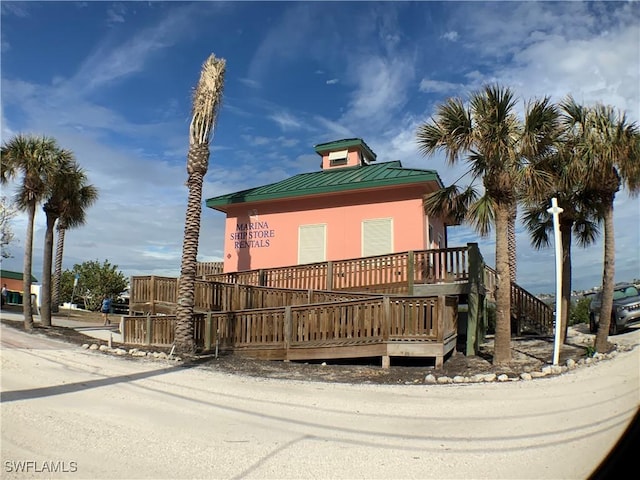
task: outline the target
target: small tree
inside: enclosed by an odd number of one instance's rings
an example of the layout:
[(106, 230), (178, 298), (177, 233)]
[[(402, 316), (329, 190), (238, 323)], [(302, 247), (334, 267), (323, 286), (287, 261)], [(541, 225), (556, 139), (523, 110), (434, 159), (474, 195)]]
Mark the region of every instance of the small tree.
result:
[(70, 275), (66, 273), (69, 271), (63, 272), (61, 293), (70, 296), (69, 290), (69, 282), (72, 290), (75, 274), (79, 279), (76, 288), (76, 296), (83, 299), (86, 309), (91, 310), (98, 310), (103, 296), (114, 297), (126, 289), (128, 282), (123, 273), (119, 271), (117, 265), (111, 265), (106, 259), (102, 265), (96, 260), (74, 265)]
[(3, 195), (0, 199), (0, 242), (1, 258), (12, 258), (12, 255), (7, 247), (14, 241), (14, 234), (11, 225), (11, 221), (17, 214), (17, 208)]
[(581, 297), (575, 304), (571, 304), (569, 314), (569, 324), (572, 325), (583, 323), (589, 323), (589, 309), (592, 298), (590, 297)]

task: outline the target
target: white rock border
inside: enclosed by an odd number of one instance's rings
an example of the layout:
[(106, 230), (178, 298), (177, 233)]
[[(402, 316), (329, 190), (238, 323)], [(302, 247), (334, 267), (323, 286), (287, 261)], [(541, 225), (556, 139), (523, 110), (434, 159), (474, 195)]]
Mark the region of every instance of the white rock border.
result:
[(106, 345), (99, 345), (94, 343), (92, 344), (83, 344), (80, 348), (87, 350), (97, 350), (102, 352), (109, 353), (119, 356), (127, 356), (157, 360), (170, 360), (177, 363), (182, 361), (181, 357), (170, 355), (163, 352), (149, 352), (135, 348), (126, 349), (119, 347), (110, 347)]

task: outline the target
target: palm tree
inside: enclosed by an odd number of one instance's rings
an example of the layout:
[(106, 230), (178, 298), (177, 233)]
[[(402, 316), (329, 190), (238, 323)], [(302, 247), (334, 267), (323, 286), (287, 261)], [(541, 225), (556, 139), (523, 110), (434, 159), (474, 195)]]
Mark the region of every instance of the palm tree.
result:
[[(77, 209), (82, 209), (82, 215), (84, 219), (84, 208), (92, 204), (97, 197), (97, 190), (92, 185), (86, 186), (87, 177), (84, 171), (73, 159), (73, 154), (65, 150), (60, 150), (59, 155), (68, 157), (69, 162), (63, 166), (52, 179), (52, 191), (43, 208), (46, 215), (46, 227), (44, 247), (42, 285), (41, 312), (41, 319), (42, 325), (47, 326), (51, 325), (52, 304), (58, 306), (57, 296), (52, 294), (52, 267), (54, 227), (56, 222), (72, 213), (77, 213)], [(52, 303), (52, 297), (56, 301)]]
[(44, 238), (43, 267), (43, 272), (41, 282), (41, 325), (46, 327), (51, 326), (51, 271), (54, 227), (59, 215), (57, 205), (68, 178), (70, 179), (73, 175), (75, 163), (74, 157), (71, 151), (62, 149), (58, 149), (55, 153), (57, 168), (49, 178), (49, 197), (43, 207), (46, 217), (46, 228)]
[(602, 206), (602, 218), (604, 226), (604, 260), (603, 264), (602, 297), (599, 326), (596, 336), (595, 348), (598, 353), (605, 353), (612, 347), (607, 340), (611, 321), (615, 270), (615, 250), (613, 217), (615, 194), (623, 186), (634, 196), (640, 192), (640, 132), (636, 122), (629, 122), (625, 115), (608, 106), (598, 104), (588, 110), (586, 117), (586, 131), (584, 141), (580, 144), (578, 149), (583, 161), (575, 167), (586, 180), (588, 186), (596, 191)]
[(15, 203), (18, 209), (27, 212), (28, 219), (25, 246), (23, 277), (23, 290), (24, 294), (23, 307), (25, 330), (29, 332), (33, 331), (33, 315), (30, 297), (31, 287), (32, 265), (33, 232), (36, 208), (48, 195), (50, 178), (56, 172), (58, 159), (56, 155), (59, 149), (54, 139), (46, 136), (39, 137), (19, 134), (4, 143), (1, 148), (1, 159), (2, 167), (1, 180), (4, 184), (21, 176), (21, 181), (15, 199)]
[(192, 120), (190, 126), (190, 144), (187, 160), (188, 186), (188, 201), (185, 224), (183, 247), (176, 314), (175, 342), (176, 350), (184, 355), (194, 354), (195, 350), (193, 318), (195, 281), (200, 226), (203, 179), (208, 170), (210, 140), (216, 121), (222, 97), (226, 63), (224, 59), (218, 59), (212, 53), (203, 64), (199, 81), (194, 92), (192, 108)]
[(59, 214), (58, 223), (56, 229), (58, 233), (57, 238), (55, 262), (54, 277), (52, 288), (52, 311), (57, 313), (60, 302), (59, 296), (65, 235), (66, 230), (84, 225), (86, 218), (86, 209), (95, 203), (98, 197), (98, 191), (95, 186), (86, 184), (87, 179), (83, 170), (79, 169), (68, 183), (62, 201), (58, 207)]
[(420, 150), (426, 157), (443, 150), (449, 163), (455, 165), (464, 154), (474, 180), (481, 180), (484, 188), (482, 197), (470, 186), (463, 190), (452, 186), (425, 198), (425, 208), (432, 213), (452, 213), (454, 218), (469, 221), (482, 236), (495, 227), (497, 284), (496, 293), (496, 322), (494, 364), (503, 364), (511, 362), (510, 285), (512, 272), (510, 266), (508, 232), (510, 223), (516, 210), (517, 194), (526, 158), (535, 156), (548, 146), (553, 126), (548, 123), (553, 107), (547, 99), (533, 103), (527, 107), (526, 121), (523, 125), (516, 116), (514, 96), (510, 89), (497, 86), (487, 86), (480, 91), (472, 94), (467, 108), (461, 99), (451, 98), (437, 108), (435, 118), (419, 127), (417, 135)]
[(572, 236), (574, 235), (579, 246), (585, 247), (593, 243), (599, 235), (599, 218), (601, 210), (600, 202), (596, 192), (587, 188), (584, 178), (578, 178), (579, 170), (573, 167), (574, 162), (583, 161), (575, 148), (584, 140), (585, 130), (585, 109), (568, 97), (560, 106), (558, 113), (560, 122), (556, 140), (556, 149), (536, 163), (535, 167), (544, 172), (549, 180), (547, 184), (524, 185), (522, 192), (524, 207), (523, 221), (530, 234), (531, 244), (537, 249), (549, 246), (551, 242), (550, 234), (553, 230), (553, 219), (548, 210), (551, 198), (555, 197), (563, 211), (559, 219), (563, 253), (562, 264), (561, 321), (561, 342), (565, 342), (567, 337), (569, 310), (571, 303), (572, 281), (572, 267), (571, 256)]

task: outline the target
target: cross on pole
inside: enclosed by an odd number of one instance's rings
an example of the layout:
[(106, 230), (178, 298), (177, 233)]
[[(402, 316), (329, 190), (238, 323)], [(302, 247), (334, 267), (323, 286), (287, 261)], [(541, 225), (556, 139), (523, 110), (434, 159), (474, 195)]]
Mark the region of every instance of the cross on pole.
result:
[(553, 356), (553, 365), (557, 365), (559, 360), (560, 340), (560, 333), (562, 313), (561, 310), (562, 305), (561, 301), (562, 291), (562, 242), (560, 233), (559, 214), (563, 212), (562, 208), (558, 207), (557, 198), (554, 196), (551, 200), (551, 207), (546, 211), (551, 214), (553, 218), (555, 245), (556, 275), (556, 292), (555, 299), (556, 303), (554, 351)]

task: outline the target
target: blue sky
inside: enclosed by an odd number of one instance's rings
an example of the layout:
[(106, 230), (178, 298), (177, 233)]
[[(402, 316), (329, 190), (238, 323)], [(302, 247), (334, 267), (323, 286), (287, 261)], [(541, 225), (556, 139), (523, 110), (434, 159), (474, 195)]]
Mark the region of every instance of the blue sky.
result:
[[(276, 181), (320, 168), (314, 144), (350, 137), (362, 137), (382, 161), (401, 160), (405, 167), (436, 169), (446, 185), (457, 179), (466, 167), (448, 168), (441, 155), (425, 159), (418, 153), (415, 131), (448, 96), (465, 96), (487, 83), (499, 82), (514, 89), (523, 111), (525, 101), (547, 95), (558, 101), (569, 94), (587, 105), (600, 101), (625, 111), (633, 122), (640, 115), (640, 5), (636, 2), (151, 2), (1, 2), (1, 141), (19, 132), (51, 135), (64, 147), (72, 150), (101, 195), (82, 228), (67, 231), (64, 269), (87, 260), (109, 260), (127, 275), (179, 275), (187, 192), (185, 184), (191, 94), (203, 62), (211, 52), (227, 60), (224, 99), (212, 141), (210, 164), (202, 196), (207, 198)], [(620, 191), (615, 204), (616, 280), (640, 277), (640, 226), (639, 201)], [(535, 293), (554, 292), (554, 249), (532, 250), (526, 231), (518, 225), (518, 283)], [(585, 289), (600, 284), (602, 272), (602, 241), (587, 249), (574, 247), (574, 288)], [(199, 261), (222, 260), (224, 214), (205, 208), (202, 215)], [(480, 239), (465, 226), (449, 229), (450, 247), (478, 241), (487, 263), (494, 264), (494, 237)], [(3, 261), (2, 268), (21, 271), (26, 222), (22, 215), (12, 222), (17, 241), (11, 248), (14, 258)], [(44, 214), (37, 214), (33, 274), (41, 279)], [(13, 192), (5, 186), (3, 196)]]

